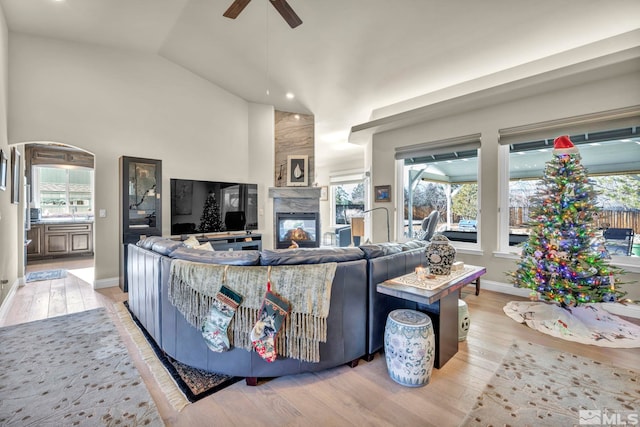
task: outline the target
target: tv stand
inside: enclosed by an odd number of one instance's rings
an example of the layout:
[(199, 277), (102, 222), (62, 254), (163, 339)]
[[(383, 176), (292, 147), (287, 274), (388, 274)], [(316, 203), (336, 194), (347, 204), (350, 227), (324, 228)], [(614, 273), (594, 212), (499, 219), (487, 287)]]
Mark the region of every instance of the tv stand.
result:
[(210, 235), (206, 235), (198, 236), (197, 239), (202, 243), (209, 242), (216, 251), (239, 250), (262, 250), (261, 234), (242, 233), (244, 234), (232, 234)]

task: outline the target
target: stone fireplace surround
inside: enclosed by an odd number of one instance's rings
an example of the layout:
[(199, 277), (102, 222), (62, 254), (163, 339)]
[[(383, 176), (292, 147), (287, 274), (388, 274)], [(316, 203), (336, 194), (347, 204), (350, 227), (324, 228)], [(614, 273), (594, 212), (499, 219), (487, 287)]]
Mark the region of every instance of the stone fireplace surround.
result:
[[(274, 220), (278, 217), (277, 213), (313, 213), (317, 214), (317, 229), (316, 244), (312, 247), (318, 247), (321, 240), (320, 232), (321, 228), (320, 223), (320, 199), (321, 187), (274, 187), (268, 189), (268, 193), (269, 197), (274, 199), (273, 205), (274, 213)], [(278, 237), (278, 233), (276, 221), (274, 221), (274, 246), (277, 246)]]

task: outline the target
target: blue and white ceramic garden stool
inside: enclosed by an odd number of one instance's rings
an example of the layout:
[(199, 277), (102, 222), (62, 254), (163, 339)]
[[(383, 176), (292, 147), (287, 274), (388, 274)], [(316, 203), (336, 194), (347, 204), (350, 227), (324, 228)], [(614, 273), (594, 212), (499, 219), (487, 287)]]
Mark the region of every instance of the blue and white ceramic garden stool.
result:
[(413, 387), (420, 387), (429, 383), (434, 364), (435, 354), (435, 337), (431, 319), (424, 313), (408, 309), (398, 309), (389, 313), (385, 327), (384, 342), (385, 357), (389, 375), (396, 382), (404, 386)]
[(467, 303), (460, 298), (458, 301), (458, 341), (462, 341), (466, 340), (467, 336), (470, 326), (470, 318)]

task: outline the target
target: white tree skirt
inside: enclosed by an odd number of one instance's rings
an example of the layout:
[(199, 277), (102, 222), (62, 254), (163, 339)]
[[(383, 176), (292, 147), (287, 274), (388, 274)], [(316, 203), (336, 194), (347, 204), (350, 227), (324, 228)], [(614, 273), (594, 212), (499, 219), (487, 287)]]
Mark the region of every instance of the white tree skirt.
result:
[(640, 326), (636, 325), (610, 313), (604, 309), (603, 303), (586, 304), (566, 309), (552, 303), (521, 301), (513, 301), (506, 304), (503, 310), (511, 318), (520, 323), (525, 323), (532, 328), (549, 335), (571, 341), (605, 347), (632, 348), (640, 347)]

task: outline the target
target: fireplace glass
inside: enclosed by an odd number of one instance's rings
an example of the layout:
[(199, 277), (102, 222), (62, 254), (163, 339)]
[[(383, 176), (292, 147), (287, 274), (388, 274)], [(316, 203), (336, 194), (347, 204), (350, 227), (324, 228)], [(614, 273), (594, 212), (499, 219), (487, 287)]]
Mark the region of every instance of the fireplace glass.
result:
[(318, 213), (277, 213), (277, 248), (288, 248), (294, 240), (300, 247), (319, 247), (319, 234)]

